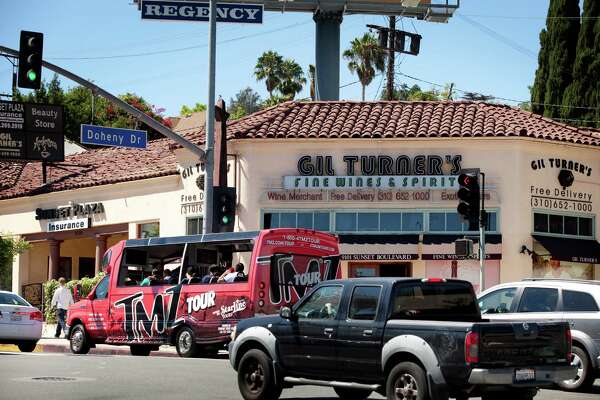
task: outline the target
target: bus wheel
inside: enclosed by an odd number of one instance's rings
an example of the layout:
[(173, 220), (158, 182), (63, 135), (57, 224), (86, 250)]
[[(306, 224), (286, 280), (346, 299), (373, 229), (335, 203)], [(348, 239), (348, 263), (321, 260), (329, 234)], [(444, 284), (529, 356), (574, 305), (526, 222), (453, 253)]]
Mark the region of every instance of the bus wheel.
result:
[(70, 331), (70, 349), (72, 353), (77, 354), (86, 354), (89, 352), (91, 345), (87, 335), (84, 327), (80, 324), (76, 324)]
[(197, 355), (199, 351), (198, 346), (195, 341), (195, 337), (193, 332), (191, 328), (187, 327), (183, 327), (178, 333), (176, 339), (176, 349), (180, 357), (188, 358), (193, 357)]
[(136, 356), (149, 356), (149, 355), (153, 349), (152, 346), (144, 345), (131, 345), (130, 348), (131, 355)]

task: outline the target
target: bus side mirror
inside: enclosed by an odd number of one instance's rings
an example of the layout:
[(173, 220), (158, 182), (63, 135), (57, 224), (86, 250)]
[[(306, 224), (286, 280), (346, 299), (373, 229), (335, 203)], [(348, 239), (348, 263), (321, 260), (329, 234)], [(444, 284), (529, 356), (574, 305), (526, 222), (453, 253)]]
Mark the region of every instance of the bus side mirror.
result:
[(293, 320), (293, 316), (292, 311), (289, 307), (284, 307), (286, 306), (280, 308), (280, 317), (284, 319), (291, 320)]

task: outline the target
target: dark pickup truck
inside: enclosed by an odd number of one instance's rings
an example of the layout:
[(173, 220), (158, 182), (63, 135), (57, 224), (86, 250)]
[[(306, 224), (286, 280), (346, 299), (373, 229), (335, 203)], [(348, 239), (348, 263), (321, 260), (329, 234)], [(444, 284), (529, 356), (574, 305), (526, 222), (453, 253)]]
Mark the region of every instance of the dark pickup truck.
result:
[(273, 400), (279, 397), (283, 388), (299, 385), (331, 386), (341, 399), (362, 400), (375, 390), (390, 399), (433, 400), (453, 398), (462, 399), (481, 396), (485, 399), (531, 400), (536, 394), (538, 387), (549, 386), (575, 376), (575, 369), (570, 364), (571, 338), (568, 323), (489, 322), (482, 319), (471, 283), (459, 280), (383, 278), (360, 278), (320, 282), (292, 308), (283, 307), (278, 315), (241, 320), (232, 335), (229, 351), (231, 364), (238, 374), (238, 386), (245, 400)]

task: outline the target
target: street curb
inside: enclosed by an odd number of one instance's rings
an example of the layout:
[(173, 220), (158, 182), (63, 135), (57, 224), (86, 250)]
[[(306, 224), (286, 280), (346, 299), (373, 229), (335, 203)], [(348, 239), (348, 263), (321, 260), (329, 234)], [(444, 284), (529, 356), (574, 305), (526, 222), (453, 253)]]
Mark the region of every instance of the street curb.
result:
[[(89, 354), (94, 355), (131, 355), (130, 351), (128, 346), (110, 346), (110, 348), (105, 347), (106, 345), (97, 345), (99, 346), (90, 350)], [(33, 352), (40, 353), (66, 353), (71, 354), (68, 342), (64, 345), (56, 344), (38, 344)], [(163, 357), (179, 357), (177, 353), (168, 351), (158, 350), (150, 353), (150, 356)], [(0, 352), (21, 352), (16, 345), (0, 345)]]

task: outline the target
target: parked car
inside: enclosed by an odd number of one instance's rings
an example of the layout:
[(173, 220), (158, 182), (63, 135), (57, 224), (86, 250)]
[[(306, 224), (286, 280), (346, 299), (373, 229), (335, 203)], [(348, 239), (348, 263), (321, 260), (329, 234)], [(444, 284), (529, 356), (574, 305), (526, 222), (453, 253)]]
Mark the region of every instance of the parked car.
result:
[(472, 286), (469, 282), (460, 280), (401, 278), (360, 278), (321, 282), (291, 308), (283, 307), (278, 315), (253, 318), (239, 322), (229, 345), (230, 362), (238, 374), (238, 385), (243, 398), (247, 400), (273, 400), (279, 397), (283, 388), (306, 384), (332, 387), (341, 399), (364, 400), (375, 390), (390, 399), (441, 400), (451, 397), (459, 399), (482, 396), (484, 400), (510, 399), (514, 400), (533, 399), (538, 389), (575, 376), (575, 368), (570, 365), (571, 338), (568, 324), (564, 322), (515, 323), (509, 322), (492, 322), (482, 319)]
[(0, 291), (0, 343), (7, 344), (16, 344), (21, 352), (32, 352), (35, 348), (38, 341), (41, 337), (43, 316), (40, 310), (34, 307), (21, 297), (14, 293), (6, 291)]
[(573, 364), (577, 366), (578, 375), (575, 379), (564, 381), (558, 384), (562, 389), (572, 391), (583, 389), (591, 386), (596, 378), (600, 376), (600, 282), (594, 281), (559, 279), (527, 279), (522, 281), (498, 285), (484, 291), (479, 297), (479, 305), (485, 318), (494, 320), (547, 321), (568, 321), (571, 328), (573, 344)]

